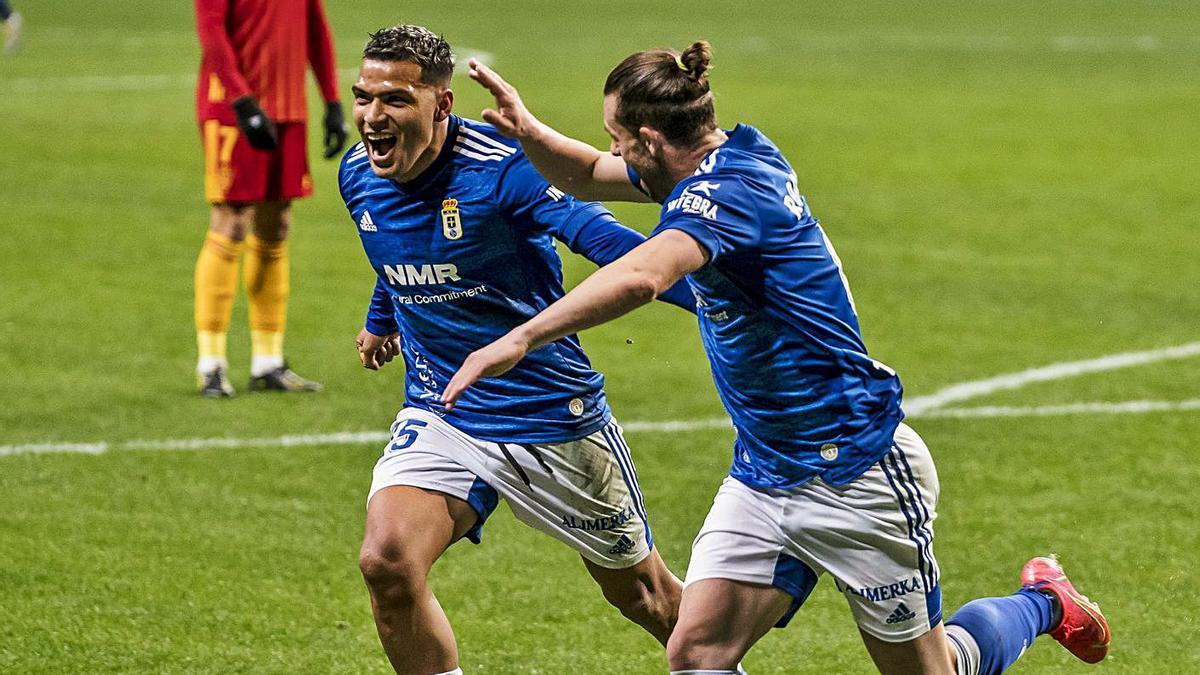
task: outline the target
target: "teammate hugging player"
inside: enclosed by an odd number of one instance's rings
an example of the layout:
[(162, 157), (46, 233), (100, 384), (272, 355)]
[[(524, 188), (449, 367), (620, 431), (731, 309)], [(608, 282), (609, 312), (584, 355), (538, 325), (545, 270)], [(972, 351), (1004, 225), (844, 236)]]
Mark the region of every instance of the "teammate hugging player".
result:
[[(398, 26), (373, 33), (364, 50), (360, 75), (354, 87), (354, 121), (363, 140), (346, 154), (340, 170), (341, 192), (377, 278), (365, 328), (357, 338), (362, 365), (375, 370), (402, 354), (406, 368), (406, 402), (392, 427), (392, 438), (374, 469), (360, 566), (368, 586), (381, 642), (396, 671), (406, 673), (458, 673), (458, 655), (451, 626), (425, 581), (432, 565), (450, 545), (464, 536), (478, 544), (482, 524), (503, 496), (519, 519), (577, 549), (607, 600), (665, 644), (676, 618), (681, 586), (655, 551), (630, 452), (606, 402), (602, 384), (575, 336), (565, 335), (502, 377), (484, 381), (447, 414), (439, 403), (443, 386), (468, 353), (494, 340), (563, 296), (561, 266), (553, 239), (603, 266), (639, 245), (645, 237), (620, 225), (605, 208), (564, 195), (536, 172), (517, 144), (503, 139), (491, 126), (452, 115), (452, 53), (446, 41), (420, 26)], [(684, 283), (665, 290), (664, 299), (694, 312), (695, 300)]]
[(211, 205), (209, 229), (195, 268), (195, 315), (198, 349), (197, 377), (200, 394), (225, 398), (235, 394), (227, 376), (226, 343), (242, 248), (246, 249), (243, 275), (248, 301), (252, 346), (250, 389), (292, 392), (318, 391), (321, 385), (296, 375), (285, 363), (283, 345), (289, 287), (288, 232), (291, 226), (291, 200), (312, 194), (307, 158), (305, 78), (310, 63), (326, 104), (323, 121), (325, 158), (334, 158), (344, 146), (348, 135), (337, 93), (336, 69), (330, 32), (320, 0), (195, 0), (197, 27), (202, 49), (202, 62), (195, 95), (205, 154), (205, 193)]
[(773, 626), (786, 624), (824, 573), (830, 574), (847, 600), (875, 665), (884, 673), (1000, 673), (1040, 634), (1049, 633), (1084, 662), (1103, 660), (1109, 644), (1108, 627), (1097, 606), (1076, 592), (1053, 558), (1033, 558), (1021, 572), (1022, 589), (1010, 596), (972, 600), (942, 625), (940, 570), (931, 548), (939, 479), (921, 437), (901, 422), (901, 385), (894, 371), (867, 356), (850, 292), (836, 254), (798, 189), (796, 174), (777, 148), (758, 130), (742, 124), (727, 132), (717, 125), (706, 73), (711, 55), (707, 43), (697, 42), (682, 53), (657, 49), (631, 55), (611, 72), (605, 85), (604, 124), (612, 138), (611, 155), (561, 135), (533, 118), (513, 88), (486, 67), (472, 62), (472, 76), (495, 95), (498, 109), (483, 114), (505, 136), (517, 139), (542, 173), (568, 191), (663, 203), (660, 225), (645, 244), (597, 272), (548, 309), (469, 358), (445, 388), (444, 403), (466, 402), (474, 382), (484, 382), (545, 353), (544, 344), (631, 311), (687, 276), (700, 304), (699, 325), (716, 386), (737, 430), (732, 467), (694, 544), (677, 627), (668, 644), (668, 660), (674, 673), (729, 673), (746, 651)]

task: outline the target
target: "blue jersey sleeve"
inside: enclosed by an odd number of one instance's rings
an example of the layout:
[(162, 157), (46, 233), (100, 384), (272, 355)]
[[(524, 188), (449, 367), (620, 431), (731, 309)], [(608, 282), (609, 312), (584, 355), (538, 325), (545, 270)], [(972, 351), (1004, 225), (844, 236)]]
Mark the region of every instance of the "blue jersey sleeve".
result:
[[(579, 200), (558, 190), (537, 172), (523, 154), (514, 158), (505, 169), (498, 182), (497, 195), (502, 213), (520, 225), (547, 232), (565, 244), (574, 252), (601, 266), (611, 263), (646, 240), (644, 235), (621, 224), (608, 210), (598, 203)], [(695, 312), (696, 302), (685, 280), (681, 281), (660, 295), (659, 299), (691, 312)]]
[(394, 315), (395, 309), (388, 290), (382, 280), (377, 279), (372, 297), (370, 301), (364, 326), (368, 332), (378, 336), (386, 336), (398, 332), (398, 325)]
[(670, 228), (686, 232), (706, 249), (710, 262), (732, 253), (754, 250), (763, 236), (761, 225), (756, 215), (756, 201), (755, 190), (739, 178), (707, 174), (688, 178), (673, 193), (663, 207), (661, 220), (653, 235)]

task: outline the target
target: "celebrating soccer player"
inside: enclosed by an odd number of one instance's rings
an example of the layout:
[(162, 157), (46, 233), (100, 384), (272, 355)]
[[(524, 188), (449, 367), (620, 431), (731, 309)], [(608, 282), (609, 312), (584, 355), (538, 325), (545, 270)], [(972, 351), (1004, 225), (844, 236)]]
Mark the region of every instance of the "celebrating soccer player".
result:
[(1097, 662), (1106, 656), (1110, 633), (1098, 606), (1077, 592), (1053, 558), (1032, 558), (1021, 571), (1021, 589), (1009, 596), (973, 600), (942, 624), (940, 573), (931, 544), (939, 484), (931, 455), (919, 436), (902, 421), (900, 382), (895, 372), (867, 355), (853, 301), (838, 257), (798, 188), (796, 174), (776, 146), (756, 128), (741, 124), (728, 131), (717, 126), (708, 78), (710, 46), (698, 41), (683, 52), (656, 50), (633, 53), (610, 73), (604, 89), (604, 125), (613, 140), (608, 154), (553, 131), (528, 113), (514, 88), (482, 64), (472, 63), (472, 76), (495, 95), (498, 108), (482, 114), (504, 136), (517, 139), (540, 172), (569, 193), (662, 203), (660, 224), (647, 242), (596, 273), (540, 314), (469, 357), (444, 390), (443, 401), (452, 407), (484, 393), (468, 387), (553, 355), (552, 341), (627, 313), (687, 277), (699, 301), (699, 326), (716, 385), (737, 430), (731, 469), (694, 544), (676, 630), (668, 643), (668, 659), (674, 673), (730, 673), (744, 653), (773, 626), (785, 625), (826, 572), (845, 596), (875, 665), (884, 673), (999, 673), (1015, 661), (1040, 633), (1049, 633), (1082, 661)]
[[(629, 448), (606, 402), (602, 376), (593, 370), (575, 335), (563, 335), (503, 376), (481, 382), (448, 414), (440, 404), (444, 385), (465, 357), (530, 318), (564, 295), (555, 238), (597, 264), (605, 265), (641, 244), (645, 237), (619, 224), (605, 208), (564, 194), (539, 175), (516, 143), (504, 139), (489, 125), (452, 115), (452, 53), (446, 41), (424, 28), (405, 25), (379, 30), (367, 42), (354, 92), (354, 121), (363, 140), (347, 153), (340, 168), (340, 190), (377, 279), (366, 322), (356, 341), (364, 367), (378, 369), (400, 354), (406, 367), (406, 400), (392, 427), (392, 438), (374, 468), (360, 565), (369, 589), (380, 640), (397, 673), (460, 673), (453, 630), (426, 581), (432, 565), (450, 545), (464, 537), (479, 544), (483, 524), (502, 496), (518, 519), (574, 548), (610, 603), (665, 644), (676, 619), (681, 587), (655, 549)], [(696, 301), (683, 283), (663, 291), (662, 298), (694, 312)]]
[(342, 150), (348, 135), (338, 97), (332, 39), (320, 0), (195, 0), (197, 27), (202, 48), (202, 61), (196, 97), (205, 158), (205, 193), (211, 205), (209, 229), (195, 268), (195, 316), (199, 357), (197, 368), (199, 392), (212, 398), (233, 396), (226, 358), (226, 338), (238, 277), (238, 264), (245, 247), (243, 278), (248, 299), (252, 346), (250, 389), (292, 392), (318, 391), (321, 385), (296, 375), (284, 361), (283, 343), (289, 287), (288, 233), (292, 222), (290, 200), (311, 195), (312, 186), (307, 164), (305, 77), (308, 64), (312, 66), (326, 105), (323, 119), (325, 158), (333, 158)]

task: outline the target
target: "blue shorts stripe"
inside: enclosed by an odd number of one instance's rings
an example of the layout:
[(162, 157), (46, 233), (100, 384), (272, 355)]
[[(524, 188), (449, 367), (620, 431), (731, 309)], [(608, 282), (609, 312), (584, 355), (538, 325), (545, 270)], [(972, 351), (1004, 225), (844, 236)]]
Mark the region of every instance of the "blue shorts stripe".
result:
[(912, 517), (910, 537), (917, 543), (917, 551), (919, 566), (923, 571), (924, 586), (927, 591), (937, 584), (932, 562), (926, 552), (931, 544), (931, 538), (924, 527), (925, 519), (919, 488), (912, 482), (908, 480), (897, 459), (898, 447), (894, 445), (889, 456), (896, 480), (907, 495), (912, 509)]
[(908, 500), (902, 491), (897, 478), (888, 467), (888, 460), (893, 458), (889, 453), (880, 463), (890, 486), (896, 496), (902, 512), (907, 523), (907, 536), (915, 544), (917, 551), (917, 560), (919, 572), (921, 576), (923, 588), (929, 590), (929, 576), (926, 571), (924, 558), (921, 554), (923, 542), (916, 537), (915, 532), (914, 516), (910, 513)]
[(637, 482), (636, 473), (633, 469), (632, 461), (628, 454), (613, 423), (611, 423), (601, 430), (617, 463), (629, 491), (633, 505), (644, 525), (648, 546), (653, 546), (653, 536), (648, 522), (648, 518)]
[(929, 567), (933, 586), (937, 585), (936, 571), (932, 556), (932, 546), (933, 536), (930, 526), (932, 519), (930, 512), (922, 497), (920, 488), (903, 449), (897, 445), (893, 447), (903, 463), (905, 472), (908, 481), (917, 495), (917, 503), (921, 511), (921, 517), (919, 523), (919, 530), (926, 543), (922, 553)]

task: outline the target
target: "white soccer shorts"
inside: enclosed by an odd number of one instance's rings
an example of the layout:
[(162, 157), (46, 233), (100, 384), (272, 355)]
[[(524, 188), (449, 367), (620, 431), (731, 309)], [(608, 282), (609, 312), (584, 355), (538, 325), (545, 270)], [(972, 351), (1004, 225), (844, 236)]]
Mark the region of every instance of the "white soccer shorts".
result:
[(832, 486), (817, 479), (789, 491), (764, 491), (751, 488), (732, 478), (726, 478), (694, 543), (685, 586), (703, 579), (720, 578), (778, 587), (793, 597), (793, 604), (778, 625), (784, 627), (824, 573), (829, 573), (847, 600), (858, 625), (865, 632), (889, 643), (915, 639), (940, 623), (942, 617), (939, 569), (932, 550), (933, 528), (939, 484), (934, 464), (925, 443), (909, 426), (901, 424), (889, 454), (861, 476), (845, 486)]
[(498, 443), (477, 439), (460, 431), (434, 413), (414, 408), (402, 408), (392, 426), (392, 438), (375, 466), (368, 500), (382, 488), (404, 485), (439, 492), (468, 501), (480, 518), (466, 537), (479, 544), (483, 524), (503, 496), (517, 519), (566, 543), (591, 562), (605, 568), (622, 569), (636, 564), (648, 556), (654, 544), (630, 451), (615, 420), (589, 436), (574, 441), (549, 444)]

